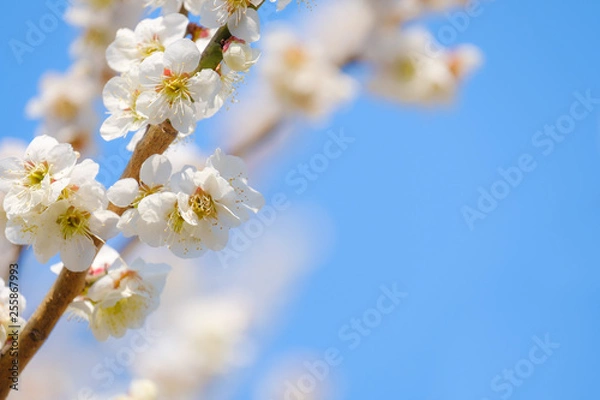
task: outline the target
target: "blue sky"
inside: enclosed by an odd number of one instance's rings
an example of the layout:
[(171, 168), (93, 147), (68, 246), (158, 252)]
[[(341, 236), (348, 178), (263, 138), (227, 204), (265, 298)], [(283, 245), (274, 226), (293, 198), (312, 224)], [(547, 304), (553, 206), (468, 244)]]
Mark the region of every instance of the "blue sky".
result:
[[(245, 374), (239, 399), (250, 399), (255, 382), (284, 353), (299, 348), (313, 349), (317, 355), (334, 346), (342, 351), (343, 363), (333, 369), (334, 381), (340, 386), (338, 399), (359, 400), (382, 397), (414, 400), (597, 399), (596, 373), (600, 365), (599, 318), (600, 156), (598, 103), (548, 155), (532, 142), (538, 131), (569, 114), (576, 92), (600, 97), (600, 58), (596, 43), (600, 30), (597, 20), (600, 6), (592, 2), (482, 0), (483, 13), (458, 35), (457, 42), (471, 42), (483, 49), (485, 64), (464, 87), (455, 106), (444, 110), (424, 110), (387, 103), (366, 94), (341, 112), (328, 124), (334, 130), (342, 129), (356, 140), (302, 196), (302, 201), (320, 205), (332, 219), (336, 237), (327, 257), (305, 283), (300, 296), (287, 309), (287, 322), (267, 346), (257, 366)], [(1, 71), (3, 134), (30, 138), (37, 124), (24, 118), (24, 103), (37, 92), (37, 79), (46, 69), (64, 69), (68, 66), (67, 45), (75, 34), (62, 23), (18, 66), (8, 47), (8, 39), (25, 37), (27, 19), (36, 21), (48, 11), (40, 0), (23, 3), (12, 2), (0, 21), (3, 39)], [(381, 286), (395, 283), (409, 294), (353, 351), (339, 335), (339, 330), (377, 304)], [(487, 191), (502, 178), (498, 170), (517, 166), (522, 155), (529, 155), (536, 168), (523, 174), (522, 180), (484, 219), (475, 221), (472, 231), (461, 214), (463, 206), (477, 207), (480, 187)], [(312, 141), (273, 168), (286, 172), (320, 152), (326, 139), (322, 127), (307, 133)], [(531, 351), (547, 336), (560, 346), (539, 365), (531, 362)], [(283, 172), (268, 190), (289, 192)], [(503, 373), (517, 367), (528, 377), (510, 382)], [(430, 20), (433, 32), (451, 22), (444, 16)]]

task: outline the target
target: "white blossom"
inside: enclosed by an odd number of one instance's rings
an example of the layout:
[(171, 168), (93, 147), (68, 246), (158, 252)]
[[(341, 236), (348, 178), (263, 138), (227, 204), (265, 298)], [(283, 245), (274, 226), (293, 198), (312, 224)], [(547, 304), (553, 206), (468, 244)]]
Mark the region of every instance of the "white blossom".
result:
[[(98, 254), (88, 273), (86, 284), (86, 290), (71, 303), (68, 310), (75, 318), (89, 321), (90, 327), (97, 340), (104, 341), (110, 336), (119, 338), (123, 336), (128, 329), (138, 329), (142, 327), (146, 317), (158, 307), (160, 294), (164, 287), (167, 275), (171, 268), (165, 264), (150, 264), (139, 258), (129, 265), (125, 264), (116, 251), (105, 244)], [(55, 274), (60, 271), (63, 265), (57, 265), (52, 267)]]
[(245, 41), (250, 42), (256, 42), (260, 37), (260, 23), (258, 13), (254, 7), (258, 7), (262, 2), (262, 0), (184, 0), (185, 7), (192, 13), (201, 17), (200, 21), (202, 25), (210, 28), (218, 28), (222, 26), (227, 25), (232, 35)]
[(231, 70), (238, 72), (247, 72), (258, 60), (260, 56), (260, 51), (251, 47), (250, 45), (242, 41), (237, 40), (233, 40), (224, 45), (223, 60)]
[(117, 215), (106, 210), (108, 203), (104, 187), (95, 180), (99, 166), (88, 158), (76, 165), (77, 155), (68, 144), (60, 144), (54, 139), (47, 136), (34, 138), (27, 150), (24, 159), (7, 159), (0, 163), (3, 178), (12, 183), (4, 201), (4, 207), (8, 218), (5, 231), (8, 240), (17, 245), (31, 245), (38, 260), (43, 263), (47, 262), (56, 252), (60, 252), (62, 259), (70, 270), (81, 271), (89, 267), (95, 255), (95, 240), (103, 240), (112, 237), (116, 232)]
[(69, 182), (70, 175), (76, 163), (78, 155), (69, 144), (59, 144), (57, 140), (48, 136), (39, 136), (34, 138), (27, 148), (23, 158), (10, 157), (0, 161), (0, 178), (9, 188), (4, 201), (4, 209), (9, 216), (27, 213), (39, 205), (46, 206), (56, 201)]
[(174, 316), (171, 330), (146, 352), (141, 353), (135, 362), (135, 371), (141, 376), (151, 378), (157, 385), (165, 398), (180, 399), (191, 399), (190, 393), (195, 393), (198, 389), (202, 389), (216, 377), (225, 375), (236, 368), (247, 364), (252, 356), (252, 344), (247, 332), (251, 324), (252, 313), (247, 301), (229, 296), (217, 297), (195, 297), (173, 311)]
[(207, 119), (217, 113), (225, 104), (228, 99), (235, 101), (233, 97), (235, 93), (237, 83), (242, 80), (242, 74), (230, 69), (226, 63), (220, 65), (219, 82), (218, 89), (211, 102), (205, 104), (201, 111)]
[(184, 37), (189, 21), (184, 15), (176, 13), (163, 16), (153, 19), (143, 19), (136, 27), (134, 31), (126, 28), (119, 29), (116, 34), (116, 39), (108, 47), (106, 51), (106, 56), (109, 66), (116, 71), (121, 72), (126, 72), (138, 65), (147, 57), (156, 52), (163, 52), (167, 46)]
[(157, 124), (169, 119), (176, 130), (183, 134), (188, 134), (192, 132), (197, 121), (205, 117), (202, 112), (206, 103), (211, 103), (219, 84), (219, 75), (211, 69), (203, 69), (196, 73), (200, 58), (200, 53), (194, 43), (188, 39), (182, 39), (173, 43), (162, 53), (155, 53), (143, 61), (140, 67), (140, 82), (144, 90), (137, 99), (137, 110), (149, 117), (149, 123)]
[(140, 259), (136, 259), (130, 266), (124, 266), (117, 269), (109, 270), (108, 274), (98, 280), (89, 288), (87, 296), (93, 305), (93, 310), (89, 316), (91, 329), (95, 337), (99, 340), (106, 340), (109, 336), (122, 337), (128, 329), (138, 329), (142, 327), (146, 317), (159, 306), (159, 296), (166, 282), (166, 276), (171, 267), (165, 264), (149, 264)]
[(478, 51), (472, 46), (460, 47), (454, 51), (443, 48), (437, 44), (429, 32), (420, 28), (412, 28), (400, 32), (394, 35), (385, 35), (376, 41), (377, 45), (371, 48), (369, 56), (374, 64), (375, 72), (370, 83), (370, 89), (378, 94), (394, 100), (423, 105), (447, 103), (454, 99), (457, 90), (461, 79), (479, 65), (481, 58)]
[(130, 131), (139, 131), (144, 129), (148, 124), (148, 117), (137, 111), (137, 101), (142, 88), (139, 82), (139, 72), (136, 67), (122, 75), (111, 78), (104, 87), (103, 94), (103, 98), (104, 104), (111, 115), (104, 121), (100, 129), (100, 133), (105, 140), (111, 140), (124, 136)]
[(328, 114), (339, 104), (349, 100), (355, 94), (356, 84), (354, 80), (340, 71), (340, 69), (327, 58), (325, 52), (317, 44), (305, 43), (300, 42), (292, 33), (283, 30), (273, 32), (266, 37), (262, 68), (262, 72), (276, 98), (284, 108), (290, 111), (299, 111), (311, 117), (318, 118)]
[(238, 201), (238, 205), (235, 209), (236, 215), (238, 215), (243, 222), (249, 219), (253, 213), (257, 213), (264, 205), (264, 198), (260, 193), (248, 185), (248, 173), (246, 165), (242, 159), (238, 157), (224, 154), (221, 149), (217, 149), (214, 154), (207, 159), (206, 165), (217, 170), (221, 176), (228, 181), (235, 191)]

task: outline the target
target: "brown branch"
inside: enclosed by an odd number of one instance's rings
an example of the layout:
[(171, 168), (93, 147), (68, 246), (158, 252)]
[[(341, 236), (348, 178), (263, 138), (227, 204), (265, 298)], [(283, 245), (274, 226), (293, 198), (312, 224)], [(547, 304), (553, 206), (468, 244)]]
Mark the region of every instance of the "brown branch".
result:
[[(71, 272), (67, 268), (63, 268), (47, 295), (31, 317), (20, 334), (18, 342), (19, 346), (18, 362), (19, 372), (23, 371), (26, 366), (47, 339), (56, 324), (74, 298), (81, 293), (84, 288), (87, 271), (81, 272)], [(136, 147), (131, 158), (120, 178), (134, 178), (139, 181), (139, 174), (142, 163), (150, 156), (156, 154), (162, 154), (177, 137), (178, 132), (171, 126), (170, 122), (166, 121), (159, 125), (149, 127), (143, 138)], [(0, 359), (0, 398), (5, 399), (8, 395), (12, 383), (10, 367), (12, 366), (14, 358), (10, 356), (7, 348), (5, 348)], [(126, 210), (110, 204), (109, 209), (120, 215)], [(94, 240), (98, 251), (103, 245), (99, 240)]]
[(229, 150), (229, 154), (244, 158), (244, 157), (253, 152), (259, 147), (274, 137), (283, 120), (276, 117), (270, 119), (263, 124), (256, 133), (249, 137), (243, 139), (238, 143), (234, 144)]

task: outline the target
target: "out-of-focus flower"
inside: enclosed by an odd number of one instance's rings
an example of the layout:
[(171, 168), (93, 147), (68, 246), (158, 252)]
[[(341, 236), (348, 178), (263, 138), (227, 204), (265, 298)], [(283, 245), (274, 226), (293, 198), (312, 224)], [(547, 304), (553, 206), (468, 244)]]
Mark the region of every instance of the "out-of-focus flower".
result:
[(94, 111), (93, 101), (99, 87), (94, 80), (87, 75), (85, 69), (78, 65), (64, 74), (48, 73), (41, 80), (39, 96), (30, 100), (26, 108), (27, 115), (31, 118), (42, 118), (42, 123), (37, 133), (41, 135), (45, 134), (55, 137), (61, 142), (71, 143), (78, 150), (87, 150), (92, 141), (92, 136), (96, 128), (97, 116)]
[(150, 380), (136, 380), (131, 383), (128, 394), (124, 395), (119, 395), (112, 399), (114, 400), (158, 400), (158, 390), (155, 383)]
[(78, 155), (69, 144), (59, 144), (55, 139), (48, 136), (41, 136), (34, 139), (28, 147), (22, 159), (14, 158), (5, 159), (0, 165), (5, 184), (10, 186), (3, 203), (8, 217), (5, 232), (8, 240), (17, 245), (33, 245), (34, 252), (39, 261), (44, 263), (59, 250), (68, 268), (74, 271), (82, 271), (89, 267), (95, 255), (95, 240), (107, 239), (116, 233), (117, 215), (106, 210), (108, 203), (104, 187), (95, 180), (99, 166), (91, 160), (85, 160), (76, 165)]
[(418, 28), (413, 28), (398, 32), (395, 36), (387, 35), (381, 37), (371, 49), (369, 56), (374, 65), (375, 70), (370, 85), (371, 90), (378, 94), (388, 98), (404, 102), (423, 105), (449, 103), (454, 99), (460, 82), (465, 76), (480, 64), (481, 56), (477, 49), (472, 46), (465, 46), (452, 50), (445, 49), (439, 46), (428, 31)]
[[(219, 298), (199, 297), (175, 310), (174, 326), (159, 342), (146, 352), (139, 354), (133, 369), (140, 375), (152, 379), (158, 387), (161, 395), (175, 399), (191, 399), (193, 393), (206, 388), (211, 380), (247, 363), (251, 356), (247, 330), (250, 322), (251, 314), (241, 301), (226, 297)], [(195, 318), (185, 318), (191, 315)]]
[(315, 118), (322, 117), (328, 114), (341, 103), (347, 101), (355, 94), (356, 84), (352, 78), (345, 74), (325, 56), (324, 51), (315, 44), (303, 43), (287, 30), (273, 31), (265, 39), (264, 55), (261, 63), (263, 76), (276, 97), (288, 111), (299, 112)]

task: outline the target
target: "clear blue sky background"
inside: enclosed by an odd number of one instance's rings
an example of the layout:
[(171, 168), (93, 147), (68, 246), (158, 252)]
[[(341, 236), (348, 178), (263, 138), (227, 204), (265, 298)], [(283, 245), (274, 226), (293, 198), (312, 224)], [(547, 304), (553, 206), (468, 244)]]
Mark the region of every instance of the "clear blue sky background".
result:
[[(288, 322), (266, 349), (258, 366), (245, 375), (241, 399), (250, 399), (253, 385), (282, 353), (299, 347), (323, 351), (332, 345), (343, 350), (344, 362), (336, 370), (344, 399), (474, 400), (503, 398), (490, 387), (495, 376), (528, 358), (534, 336), (548, 336), (561, 347), (514, 390), (512, 399), (599, 399), (597, 373), (600, 367), (600, 178), (599, 110), (595, 110), (546, 156), (531, 143), (535, 132), (569, 112), (575, 93), (589, 90), (600, 98), (600, 6), (593, 2), (495, 0), (483, 3), (483, 11), (456, 40), (478, 44), (485, 54), (486, 63), (461, 92), (460, 99), (452, 109), (436, 112), (400, 107), (366, 96), (338, 115), (330, 126), (343, 129), (357, 141), (303, 196), (303, 200), (320, 204), (333, 218), (336, 233), (335, 246), (288, 311)], [(24, 119), (23, 106), (36, 93), (38, 77), (47, 69), (63, 70), (69, 65), (67, 46), (74, 34), (64, 23), (18, 66), (7, 45), (10, 38), (23, 39), (28, 18), (35, 21), (47, 11), (41, 0), (6, 4), (0, 23), (1, 38), (2, 134), (30, 138), (37, 123)], [(461, 216), (461, 206), (476, 207), (479, 186), (488, 189), (501, 177), (496, 170), (516, 165), (520, 156), (527, 153), (534, 157), (537, 167), (471, 231)], [(375, 305), (381, 285), (397, 282), (410, 295), (352, 352), (338, 336), (339, 328)], [(287, 190), (283, 174), (322, 149), (324, 138), (315, 132), (311, 146), (294, 151), (294, 156), (278, 166), (283, 176), (271, 191)], [(443, 17), (431, 22), (434, 29), (449, 22)]]

